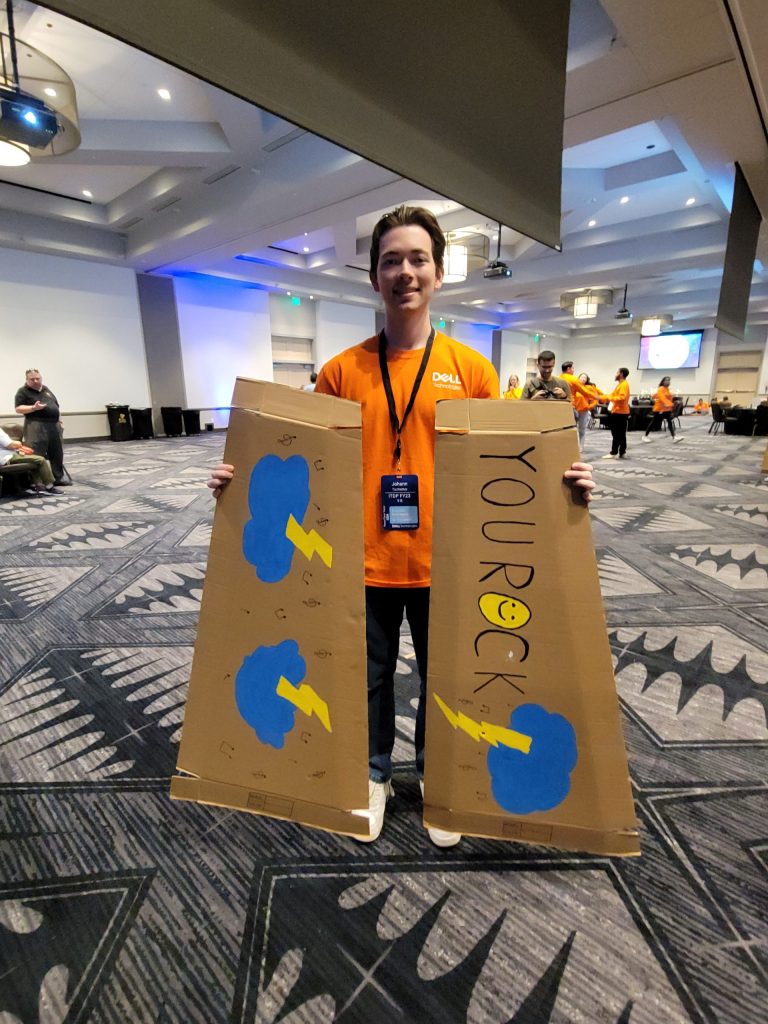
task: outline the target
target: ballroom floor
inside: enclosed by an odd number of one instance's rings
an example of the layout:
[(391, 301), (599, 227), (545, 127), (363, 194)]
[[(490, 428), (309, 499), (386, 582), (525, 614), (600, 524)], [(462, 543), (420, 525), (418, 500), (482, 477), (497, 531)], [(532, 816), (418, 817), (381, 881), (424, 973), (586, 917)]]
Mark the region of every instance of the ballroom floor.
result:
[[(594, 536), (642, 836), (643, 857), (621, 860), (473, 839), (445, 852), (432, 847), (423, 831), (411, 743), (415, 693), (412, 646), (404, 632), (399, 672), (396, 795), (379, 842), (369, 846), (281, 821), (169, 800), (168, 779), (174, 771), (212, 515), (205, 468), (220, 459), (224, 436), (68, 444), (65, 458), (76, 484), (59, 498), (0, 500), (0, 1023), (180, 1024), (419, 1021), (519, 1024), (727, 1022), (751, 1024), (768, 1020), (768, 480), (758, 470), (766, 440), (708, 435), (709, 419), (685, 417), (681, 445), (662, 435), (646, 446), (632, 433), (627, 461), (594, 461), (600, 492), (593, 506)], [(606, 431), (592, 430), (585, 454), (597, 460), (610, 446)]]

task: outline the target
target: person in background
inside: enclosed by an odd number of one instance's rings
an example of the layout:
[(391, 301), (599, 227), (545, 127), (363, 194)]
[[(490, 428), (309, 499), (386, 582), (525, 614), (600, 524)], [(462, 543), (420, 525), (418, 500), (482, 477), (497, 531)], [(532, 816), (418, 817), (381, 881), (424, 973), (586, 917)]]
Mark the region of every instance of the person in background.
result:
[(37, 493), (43, 493), (56, 495), (63, 493), (54, 486), (54, 476), (49, 462), (44, 458), (35, 454), (31, 448), (12, 438), (0, 427), (0, 466), (23, 464), (29, 468), (33, 482), (33, 490)]
[(682, 440), (681, 435), (676, 436), (672, 413), (674, 406), (674, 397), (669, 388), (671, 381), (670, 376), (666, 376), (661, 379), (657, 390), (653, 396), (653, 414), (643, 438), (643, 443), (653, 443), (650, 434), (651, 430), (660, 430), (662, 421), (667, 422), (669, 432), (674, 443)]
[[(415, 734), (417, 771), (422, 775), (424, 760), (429, 606), (431, 576), (436, 402), (443, 399), (498, 398), (501, 387), (494, 366), (480, 354), (431, 328), (429, 303), (442, 282), (446, 239), (433, 213), (421, 207), (399, 207), (381, 218), (372, 232), (369, 279), (385, 308), (385, 325), (381, 333), (333, 357), (321, 368), (316, 391), (361, 403), (365, 562), (369, 761), (369, 842), (377, 839), (382, 829), (386, 802), (393, 795), (391, 758), (395, 737), (394, 677), (404, 616), (410, 624), (420, 682)], [(384, 516), (393, 475), (408, 474), (418, 495), (413, 518), (402, 528), (385, 528)], [(593, 485), (590, 466), (577, 462), (565, 470), (564, 479), (585, 502)], [(235, 473), (231, 464), (215, 466), (208, 484), (216, 497)], [(460, 834), (430, 827), (427, 834), (435, 845), (448, 847), (460, 842)]]
[(553, 400), (570, 401), (571, 395), (570, 388), (564, 380), (553, 376), (553, 372), (555, 364), (555, 353), (549, 350), (540, 351), (537, 361), (537, 373), (525, 384), (522, 390), (522, 398), (532, 400)]
[(54, 485), (59, 486), (69, 486), (64, 477), (62, 434), (63, 427), (58, 400), (49, 388), (43, 386), (42, 376), (37, 368), (26, 370), (25, 385), (18, 389), (15, 398), (15, 410), (17, 414), (24, 415), (24, 440), (34, 453), (49, 460), (54, 476)]
[(302, 390), (312, 392), (315, 390), (315, 386), (317, 379), (317, 373), (313, 370), (310, 375), (310, 382), (302, 386)]
[(627, 381), (629, 374), (629, 369), (621, 366), (617, 371), (615, 376), (616, 386), (610, 394), (599, 394), (600, 400), (611, 403), (609, 423), (612, 439), (611, 452), (601, 457), (605, 459), (626, 458), (627, 446), (627, 430), (630, 411), (630, 390)]
[(519, 377), (515, 374), (511, 374), (509, 378), (507, 390), (503, 393), (503, 398), (509, 400), (517, 400), (521, 398), (523, 388), (519, 384)]
[(568, 383), (578, 429), (580, 449), (583, 448), (588, 424), (591, 417), (590, 409), (597, 404), (595, 389), (590, 390), (581, 378), (589, 379), (586, 374), (581, 374), (578, 378), (574, 373), (574, 364), (571, 360), (561, 363), (561, 379)]
[(710, 406), (703, 398), (699, 398), (695, 404), (692, 411), (696, 414), (701, 414), (705, 413), (709, 410)]
[(576, 414), (580, 448), (583, 452), (586, 437), (586, 433), (592, 418), (592, 411), (598, 404), (598, 390), (591, 382), (587, 373), (581, 373), (577, 379), (582, 389), (573, 394), (574, 409)]

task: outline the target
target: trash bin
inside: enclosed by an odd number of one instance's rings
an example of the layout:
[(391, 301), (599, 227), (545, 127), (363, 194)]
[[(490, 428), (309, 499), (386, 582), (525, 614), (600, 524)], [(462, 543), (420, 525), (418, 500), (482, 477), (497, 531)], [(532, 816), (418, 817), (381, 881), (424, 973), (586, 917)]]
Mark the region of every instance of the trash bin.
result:
[(143, 409), (131, 409), (130, 412), (133, 430), (132, 435), (133, 439), (149, 439), (154, 438), (154, 433), (152, 421), (152, 408), (145, 408)]
[(183, 432), (182, 407), (161, 407), (161, 413), (164, 433), (169, 437), (176, 436), (182, 436)]
[(186, 409), (182, 411), (185, 433), (189, 436), (195, 434), (201, 433), (200, 420), (200, 410), (194, 409)]
[(110, 431), (110, 436), (112, 441), (127, 441), (131, 439), (132, 435), (132, 430), (129, 415), (129, 405), (122, 405), (110, 404), (106, 405)]

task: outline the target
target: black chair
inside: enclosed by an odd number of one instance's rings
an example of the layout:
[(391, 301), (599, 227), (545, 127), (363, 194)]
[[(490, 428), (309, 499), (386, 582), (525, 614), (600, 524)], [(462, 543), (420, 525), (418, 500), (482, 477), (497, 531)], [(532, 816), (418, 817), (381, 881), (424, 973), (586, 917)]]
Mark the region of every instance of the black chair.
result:
[(677, 428), (681, 430), (680, 418), (682, 414), (684, 406), (683, 400), (677, 397), (674, 401), (672, 412), (672, 418), (675, 422)]
[(753, 436), (764, 436), (768, 435), (768, 404), (762, 404), (757, 407), (756, 412), (753, 430)]
[(596, 425), (604, 429), (607, 429), (609, 414), (608, 406), (604, 405), (599, 405), (599, 406), (590, 410), (592, 417), (589, 427), (593, 429)]
[(725, 419), (725, 413), (720, 404), (716, 402), (712, 402), (711, 407), (712, 421), (708, 433), (713, 434), (711, 433), (717, 434), (720, 429), (724, 427)]

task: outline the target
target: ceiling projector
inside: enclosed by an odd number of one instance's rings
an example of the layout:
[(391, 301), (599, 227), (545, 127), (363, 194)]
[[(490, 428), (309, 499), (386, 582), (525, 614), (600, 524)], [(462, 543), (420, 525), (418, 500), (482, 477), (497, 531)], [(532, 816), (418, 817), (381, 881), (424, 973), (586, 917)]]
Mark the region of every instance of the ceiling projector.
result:
[(486, 267), (483, 271), (483, 277), (488, 279), (495, 278), (507, 278), (511, 276), (512, 272), (508, 265), (500, 260), (495, 260)]
[(0, 138), (37, 149), (45, 149), (58, 132), (59, 128), (55, 113), (42, 101), (18, 89), (0, 88)]
[(630, 310), (625, 307), (618, 311), (614, 316), (615, 319), (620, 320), (632, 320), (632, 314)]

